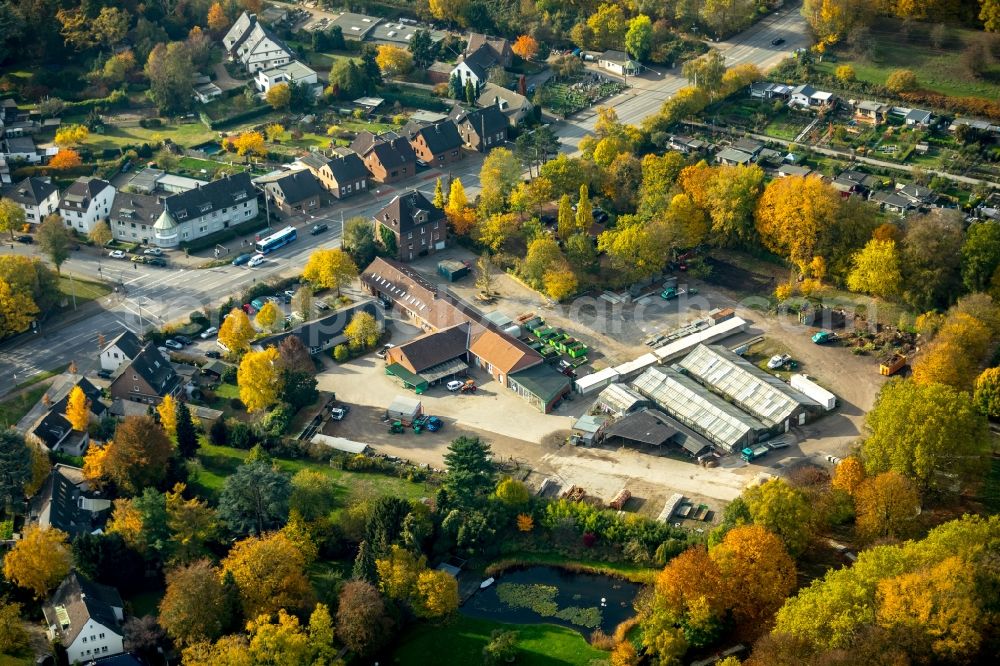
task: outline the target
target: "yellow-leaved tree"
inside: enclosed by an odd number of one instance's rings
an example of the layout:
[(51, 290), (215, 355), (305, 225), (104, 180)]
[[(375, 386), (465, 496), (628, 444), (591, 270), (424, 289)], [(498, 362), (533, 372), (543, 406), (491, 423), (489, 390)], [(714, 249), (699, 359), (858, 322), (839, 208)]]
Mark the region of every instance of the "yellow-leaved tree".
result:
[(237, 381), (240, 391), (240, 398), (249, 412), (261, 411), (275, 403), (281, 390), (281, 370), (279, 361), (280, 355), (276, 347), (269, 347), (261, 351), (251, 351), (245, 354), (238, 369), (237, 376)]
[(532, 60), (538, 52), (539, 48), (538, 42), (530, 35), (524, 34), (519, 36), (511, 47), (513, 52), (524, 60)]
[(162, 428), (170, 437), (176, 437), (177, 421), (177, 402), (172, 395), (166, 395), (157, 407), (157, 410)]
[(265, 145), (264, 137), (260, 132), (254, 131), (248, 131), (242, 133), (232, 140), (232, 144), (238, 155), (243, 156), (248, 154), (259, 155), (263, 155), (267, 153)]
[(877, 588), (878, 606), (875, 619), (878, 625), (890, 631), (898, 630), (910, 639), (910, 649), (920, 663), (963, 663), (980, 648), (985, 614), (976, 591), (977, 586), (976, 573), (962, 558), (954, 556), (945, 559), (935, 566), (880, 581)]
[(906, 536), (920, 510), (920, 499), (917, 490), (912, 482), (894, 471), (888, 471), (864, 480), (857, 489), (855, 494), (856, 516), (856, 529), (859, 536), (869, 542), (885, 538), (901, 538)]
[(847, 278), (847, 285), (850, 290), (882, 298), (890, 298), (898, 294), (902, 283), (900, 264), (895, 242), (891, 240), (879, 240), (873, 239), (868, 242), (863, 249), (855, 253), (852, 259), (853, 267)]
[(69, 395), (66, 408), (65, 416), (75, 431), (83, 432), (87, 430), (90, 419), (91, 402), (80, 386), (74, 386)]
[(231, 573), (238, 589), (244, 617), (256, 617), (261, 614), (275, 613), (280, 609), (307, 609), (312, 599), (312, 592), (309, 582), (304, 573), (305, 561), (300, 551), (286, 536), (279, 532), (260, 536), (252, 536), (236, 543), (222, 562), (223, 576), (225, 572)]
[(370, 314), (366, 312), (357, 312), (352, 318), (345, 329), (344, 334), (347, 339), (350, 346), (355, 349), (369, 349), (373, 347), (377, 344), (380, 334), (379, 326), (375, 318)]
[(415, 611), (418, 616), (428, 618), (440, 618), (450, 614), (457, 610), (459, 598), (458, 593), (457, 580), (446, 572), (435, 570), (425, 570), (419, 573), (417, 581), (417, 591), (418, 597), (415, 607)]
[(413, 67), (413, 56), (407, 49), (392, 45), (383, 44), (379, 46), (376, 58), (376, 63), (386, 78), (392, 78), (398, 76), (402, 76), (410, 72)]
[(6, 279), (0, 278), (0, 337), (16, 334), (25, 331), (31, 324), (39, 310), (29, 291), (13, 290), (10, 284)]
[(333, 249), (318, 249), (311, 254), (303, 271), (303, 277), (310, 283), (319, 288), (336, 289), (339, 297), (341, 293), (341, 288), (350, 284), (359, 274), (358, 268), (348, 253), (338, 248)]
[(791, 176), (771, 181), (765, 188), (756, 208), (756, 228), (764, 245), (774, 252), (784, 255), (805, 274), (815, 254), (815, 250), (820, 237), (834, 225), (840, 204), (840, 194), (817, 176)]
[(266, 100), (275, 110), (284, 110), (289, 106), (291, 99), (291, 89), (288, 83), (280, 83), (271, 87), (266, 94)]
[(835, 469), (831, 482), (831, 486), (836, 489), (842, 490), (853, 496), (861, 484), (865, 479), (865, 472), (863, 463), (856, 456), (849, 456), (841, 461)]
[(232, 352), (242, 352), (248, 349), (250, 341), (254, 338), (256, 332), (250, 322), (246, 313), (241, 308), (234, 308), (224, 320), (219, 330), (218, 339)]
[(475, 220), (475, 213), (469, 206), (463, 184), (459, 178), (455, 178), (450, 184), (448, 201), (444, 210), (455, 233), (461, 235), (467, 234), (473, 227)]
[(87, 127), (82, 125), (71, 125), (61, 126), (56, 132), (54, 141), (58, 147), (68, 147), (75, 146), (86, 141), (89, 135), (89, 131)]
[(546, 294), (555, 301), (561, 301), (577, 292), (578, 282), (576, 276), (567, 263), (561, 266), (552, 268), (545, 272), (543, 276), (543, 282)]
[(41, 599), (50, 591), (69, 573), (72, 563), (72, 555), (66, 534), (58, 529), (28, 525), (24, 530), (22, 537), (4, 557), (3, 566), (4, 576), (17, 586), (31, 591), (37, 599)]
[(255, 322), (260, 329), (267, 331), (273, 331), (276, 323), (278, 322), (281, 312), (273, 301), (267, 301), (264, 305), (258, 312), (255, 318)]

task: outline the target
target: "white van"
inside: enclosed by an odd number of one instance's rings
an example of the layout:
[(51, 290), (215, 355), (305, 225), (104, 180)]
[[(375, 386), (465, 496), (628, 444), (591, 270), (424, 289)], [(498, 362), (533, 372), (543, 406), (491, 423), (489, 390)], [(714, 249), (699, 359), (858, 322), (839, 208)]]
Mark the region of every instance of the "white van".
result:
[(213, 326), (207, 329), (200, 334), (201, 339), (206, 340), (212, 337), (218, 333), (218, 328)]

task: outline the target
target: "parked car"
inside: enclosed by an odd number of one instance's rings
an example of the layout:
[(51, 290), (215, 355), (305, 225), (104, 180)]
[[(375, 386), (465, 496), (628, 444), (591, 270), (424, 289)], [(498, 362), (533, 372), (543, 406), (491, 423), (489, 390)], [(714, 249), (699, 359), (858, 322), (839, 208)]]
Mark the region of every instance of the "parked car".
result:
[(294, 296), (295, 292), (295, 291), (289, 289), (284, 291), (283, 294), (286, 298), (290, 299)]
[(327, 301), (319, 300), (315, 304), (317, 309), (321, 311), (325, 311), (329, 309), (331, 307), (325, 302)]
[(258, 311), (262, 309), (266, 303), (266, 300), (261, 298), (257, 298), (252, 300), (250, 304), (254, 309)]
[(17, 241), (24, 244), (32, 244), (33, 240), (32, 236), (28, 235), (20, 235), (16, 237)]
[(261, 265), (265, 260), (263, 255), (258, 254), (254, 255), (248, 260), (247, 265), (249, 267), (255, 267)]
[(447, 383), (446, 387), (448, 391), (453, 392), (459, 391), (464, 385), (464, 382), (459, 380), (452, 380)]
[(241, 266), (247, 264), (255, 255), (247, 253), (237, 256), (232, 262), (232, 266)]
[(246, 303), (242, 305), (242, 308), (248, 316), (252, 316), (257, 313), (257, 308), (253, 307), (250, 303)]
[(175, 340), (186, 346), (193, 344), (193, 340), (189, 336), (183, 335), (175, 335)]
[(444, 423), (439, 417), (434, 416), (430, 416), (427, 420), (425, 426), (427, 430), (433, 432), (437, 431), (443, 427)]
[(344, 405), (337, 407), (333, 407), (331, 410), (331, 420), (340, 421), (344, 419), (349, 411), (349, 406)]
[(145, 263), (148, 265), (163, 267), (167, 266), (167, 260), (161, 257), (147, 257)]
[(113, 250), (109, 253), (109, 257), (117, 259), (123, 259), (126, 257), (126, 253), (121, 250)]
[(394, 344), (388, 343), (382, 347), (378, 352), (376, 352), (377, 357), (384, 359), (386, 357), (388, 350), (394, 347)]
[(210, 350), (206, 352), (205, 353), (205, 357), (213, 359), (217, 359), (221, 358), (221, 356), (220, 352), (214, 350)]
[(112, 370), (105, 369), (101, 369), (96, 373), (99, 378), (106, 379), (110, 379), (113, 374)]
[(318, 235), (328, 230), (328, 225), (324, 223), (319, 223), (312, 226), (311, 231), (310, 230), (311, 235)]
[(143, 255), (160, 256), (163, 254), (162, 249), (158, 248), (148, 248), (143, 251)]
[(177, 350), (183, 349), (183, 344), (173, 339), (168, 339), (164, 341), (164, 344), (168, 349)]
[(209, 339), (218, 333), (218, 328), (213, 326), (212, 326), (207, 329), (201, 333), (200, 337), (205, 340)]

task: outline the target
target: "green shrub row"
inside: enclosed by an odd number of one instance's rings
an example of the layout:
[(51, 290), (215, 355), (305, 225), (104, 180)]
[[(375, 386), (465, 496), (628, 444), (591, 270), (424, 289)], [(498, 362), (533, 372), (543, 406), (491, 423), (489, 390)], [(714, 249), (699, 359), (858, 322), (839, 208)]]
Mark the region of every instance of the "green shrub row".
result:
[(213, 120), (204, 112), (199, 112), (199, 117), (202, 123), (212, 130), (217, 130), (265, 115), (274, 110), (269, 104), (265, 104), (222, 118)]

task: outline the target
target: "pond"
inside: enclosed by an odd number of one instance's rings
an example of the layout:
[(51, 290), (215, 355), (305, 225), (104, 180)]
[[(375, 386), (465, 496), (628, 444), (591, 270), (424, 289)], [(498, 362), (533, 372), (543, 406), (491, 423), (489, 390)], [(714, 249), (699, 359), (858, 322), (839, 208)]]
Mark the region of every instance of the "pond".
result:
[(206, 155), (212, 155), (218, 153), (223, 149), (220, 143), (214, 141), (210, 141), (193, 147), (193, 150), (198, 150), (202, 152)]
[(556, 567), (537, 566), (501, 573), (493, 585), (474, 594), (461, 608), (461, 613), (467, 616), (517, 624), (549, 623), (564, 626), (578, 631), (587, 636), (598, 627), (607, 634), (612, 633), (617, 625), (635, 615), (632, 603), (640, 586), (624, 580), (601, 575), (570, 572)]

